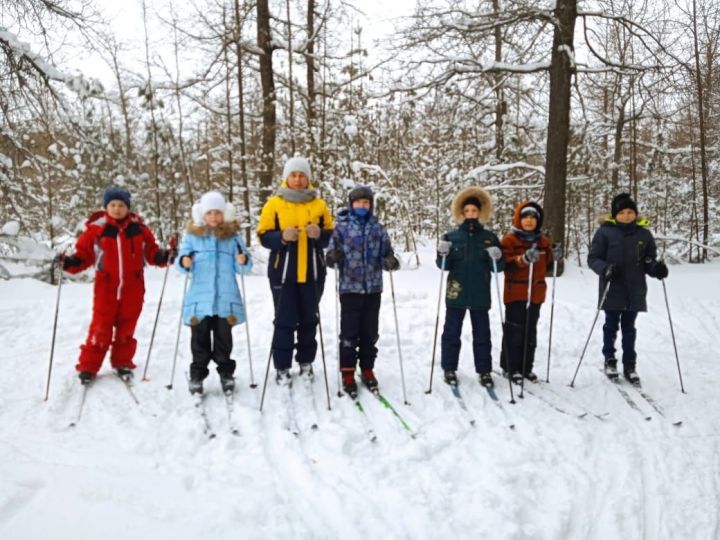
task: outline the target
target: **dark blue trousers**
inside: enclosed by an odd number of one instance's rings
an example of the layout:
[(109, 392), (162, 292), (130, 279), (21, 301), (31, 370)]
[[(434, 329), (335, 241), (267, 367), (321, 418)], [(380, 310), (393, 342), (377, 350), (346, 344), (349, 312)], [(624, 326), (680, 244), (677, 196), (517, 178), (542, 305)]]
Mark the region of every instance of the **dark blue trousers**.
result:
[(443, 332), (441, 340), (441, 366), (444, 371), (457, 371), (461, 344), (462, 326), (466, 311), (470, 311), (473, 339), (473, 353), (476, 373), (489, 373), (492, 369), (491, 346), (491, 339), (489, 322), (488, 309), (471, 309), (447, 307)]
[(619, 326), (622, 333), (622, 348), (623, 350), (622, 361), (625, 368), (635, 366), (636, 358), (635, 344), (636, 338), (636, 333), (635, 323), (638, 313), (637, 311), (613, 311), (605, 310), (605, 323), (603, 327), (603, 347), (602, 351), (605, 358), (614, 358), (616, 350), (615, 347), (615, 342)]
[(312, 282), (305, 283), (286, 282), (283, 286), (271, 286), (276, 313), (274, 322), (275, 326), (272, 345), (274, 365), (275, 369), (290, 369), (292, 362), (293, 350), (296, 350), (296, 359), (298, 363), (309, 363), (314, 361), (317, 349), (317, 342), (315, 336), (318, 322), (317, 313), (317, 305), (322, 294), (324, 282)]

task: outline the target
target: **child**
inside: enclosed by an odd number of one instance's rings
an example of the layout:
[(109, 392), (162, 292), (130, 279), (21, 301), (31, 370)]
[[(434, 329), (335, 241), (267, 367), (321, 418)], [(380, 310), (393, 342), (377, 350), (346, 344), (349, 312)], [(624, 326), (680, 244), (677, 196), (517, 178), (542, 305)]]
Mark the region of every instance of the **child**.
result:
[[(503, 298), (505, 305), (505, 324), (503, 330), (501, 365), (504, 371), (514, 383), (521, 384), (523, 376), (531, 382), (537, 382), (538, 376), (533, 372), (534, 358), (537, 340), (537, 324), (541, 305), (545, 300), (547, 286), (545, 278), (553, 263), (562, 259), (562, 249), (559, 245), (552, 249), (549, 238), (541, 233), (544, 212), (538, 203), (522, 201), (514, 208), (512, 231), (504, 236), (501, 243), (505, 265), (504, 293)], [(533, 271), (529, 314), (527, 310), (530, 265)]]
[(247, 274), (253, 265), (240, 234), (240, 223), (235, 219), (234, 205), (227, 203), (219, 192), (208, 192), (202, 196), (199, 203), (193, 206), (193, 219), (188, 223), (179, 254), (178, 265), (184, 271), (192, 273), (192, 280), (183, 305), (183, 322), (191, 326), (191, 348), (193, 359), (190, 368), (189, 390), (191, 394), (203, 394), (203, 380), (209, 375), (208, 366), (211, 359), (216, 363), (223, 393), (232, 393), (234, 389), (234, 372), (236, 364), (230, 357), (233, 345), (232, 326), (245, 322), (245, 310), (236, 279), (235, 273)]
[(293, 351), (296, 350), (296, 359), (300, 366), (300, 376), (313, 377), (312, 363), (316, 355), (317, 345), (315, 337), (318, 320), (318, 304), (324, 288), (325, 266), (322, 256), (322, 250), (327, 247), (334, 225), (332, 216), (325, 202), (319, 198), (313, 186), (310, 164), (304, 157), (293, 157), (288, 160), (284, 167), (282, 184), (276, 195), (268, 199), (261, 212), (257, 232), (262, 245), (271, 250), (268, 265), (268, 272), (275, 308), (275, 314), (272, 350), (276, 374), (276, 382), (281, 385), (290, 385), (292, 381), (290, 373)]
[(349, 208), (339, 211), (336, 227), (331, 237), (326, 257), (328, 267), (338, 267), (340, 276), (339, 291), (341, 308), (340, 337), (340, 366), (344, 391), (354, 398), (358, 391), (354, 375), (359, 358), (361, 380), (370, 391), (377, 391), (378, 382), (373, 372), (377, 350), (379, 312), (383, 285), (382, 270), (393, 271), (399, 269), (399, 262), (395, 256), (387, 231), (373, 213), (374, 194), (368, 186), (357, 186), (349, 192)]
[(159, 249), (151, 231), (135, 213), (130, 212), (131, 196), (126, 189), (114, 186), (108, 188), (103, 195), (103, 210), (94, 212), (87, 221), (85, 230), (78, 239), (73, 255), (61, 257), (62, 269), (70, 273), (78, 273), (94, 264), (96, 270), (93, 301), (93, 313), (86, 341), (82, 346), (76, 370), (83, 385), (88, 384), (96, 377), (107, 351), (111, 347), (111, 365), (119, 376), (129, 382), (136, 366), (133, 361), (137, 343), (133, 336), (144, 300), (144, 267), (146, 263), (158, 266), (166, 266), (174, 261), (175, 251), (173, 242), (168, 250)]
[(628, 193), (620, 193), (611, 202), (611, 216), (602, 220), (601, 225), (594, 235), (587, 260), (589, 267), (599, 275), (600, 308), (605, 311), (605, 323), (603, 327), (603, 353), (605, 360), (605, 374), (612, 379), (617, 379), (618, 375), (615, 353), (615, 341), (619, 325), (622, 332), (623, 374), (632, 384), (639, 385), (640, 379), (636, 371), (636, 360), (635, 341), (636, 335), (635, 322), (638, 312), (647, 310), (646, 299), (647, 288), (645, 274), (662, 280), (668, 276), (668, 268), (663, 261), (658, 261), (656, 246), (653, 236), (647, 228), (650, 222), (638, 216), (637, 205)]
[(459, 228), (444, 235), (438, 246), (437, 266), (449, 270), (446, 292), (446, 315), (441, 342), (441, 362), (445, 382), (453, 386), (458, 384), (456, 372), (460, 353), (462, 325), (466, 310), (470, 311), (473, 334), (473, 353), (476, 371), (483, 386), (492, 387), (494, 383), (490, 373), (492, 368), (490, 327), (488, 313), (491, 306), (490, 275), (495, 260), (498, 272), (504, 268), (498, 237), (482, 226), (491, 218), (492, 206), (490, 195), (479, 187), (472, 186), (459, 191), (452, 203), (452, 215)]

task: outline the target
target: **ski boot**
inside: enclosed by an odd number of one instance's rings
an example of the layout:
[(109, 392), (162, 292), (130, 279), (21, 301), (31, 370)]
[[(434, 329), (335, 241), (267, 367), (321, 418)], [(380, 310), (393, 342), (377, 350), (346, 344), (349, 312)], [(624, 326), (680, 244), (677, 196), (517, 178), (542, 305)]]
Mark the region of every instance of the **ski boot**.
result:
[(128, 368), (117, 368), (115, 371), (118, 377), (124, 382), (129, 383), (132, 381), (134, 373), (132, 369)]
[(358, 392), (358, 387), (355, 380), (354, 373), (354, 369), (342, 369), (342, 380), (343, 390), (353, 399), (357, 398)]
[(220, 382), (223, 393), (228, 394), (232, 394), (234, 390), (235, 386), (235, 380), (233, 376), (220, 376)]
[(196, 379), (190, 378), (188, 385), (189, 391), (191, 395), (196, 395), (194, 394), (201, 395), (203, 392), (203, 379)]
[(639, 376), (635, 370), (635, 366), (625, 366), (623, 370), (623, 374), (627, 381), (636, 387), (640, 387), (641, 382)]
[(374, 374), (372, 369), (365, 369), (361, 371), (361, 380), (364, 385), (372, 392), (378, 392), (378, 382)]
[(519, 372), (515, 372), (509, 373), (507, 371), (503, 370), (503, 376), (510, 379), (513, 384), (520, 385), (522, 382), (522, 377)]
[(445, 370), (444, 373), (444, 382), (451, 386), (458, 386), (458, 379), (456, 373), (456, 371), (452, 370)]
[(494, 382), (489, 372), (484, 372), (486, 373), (479, 373), (478, 375), (480, 384), (485, 387), (489, 388), (493, 388), (494, 386)]
[(280, 386), (285, 386), (289, 387), (292, 386), (292, 378), (289, 369), (278, 369), (276, 373), (276, 383)]
[(299, 374), (300, 378), (305, 377), (310, 380), (314, 380), (314, 371), (311, 363), (299, 363)]
[(82, 385), (88, 385), (94, 380), (96, 376), (94, 373), (86, 371), (79, 371), (78, 376)]
[(539, 379), (539, 377), (532, 371), (530, 371), (524, 375), (525, 379), (526, 379), (532, 383), (538, 383)]
[(617, 380), (619, 375), (617, 369), (617, 360), (614, 358), (606, 358), (604, 366), (604, 373), (609, 379), (614, 381)]

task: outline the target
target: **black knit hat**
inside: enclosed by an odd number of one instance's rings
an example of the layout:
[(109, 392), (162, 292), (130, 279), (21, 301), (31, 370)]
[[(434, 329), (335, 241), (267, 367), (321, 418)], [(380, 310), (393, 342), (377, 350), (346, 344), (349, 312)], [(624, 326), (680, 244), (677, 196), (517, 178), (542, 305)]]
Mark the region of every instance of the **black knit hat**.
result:
[(358, 185), (350, 191), (348, 198), (351, 207), (354, 201), (362, 199), (366, 199), (370, 201), (372, 207), (374, 204), (374, 194), (371, 188), (367, 186), (362, 185)]
[(103, 208), (106, 208), (109, 203), (114, 200), (119, 200), (125, 203), (125, 204), (129, 209), (131, 205), (131, 196), (129, 191), (124, 188), (115, 186), (110, 186), (112, 187), (107, 188), (103, 195)]
[(629, 209), (633, 210), (638, 215), (638, 209), (636, 203), (628, 193), (621, 193), (613, 198), (611, 205), (611, 214), (612, 218), (615, 218), (617, 214), (621, 211), (625, 209)]
[(463, 205), (462, 206), (464, 210), (464, 207), (470, 204), (475, 206), (478, 210), (482, 208), (482, 204), (479, 198), (474, 196), (469, 197), (463, 201)]

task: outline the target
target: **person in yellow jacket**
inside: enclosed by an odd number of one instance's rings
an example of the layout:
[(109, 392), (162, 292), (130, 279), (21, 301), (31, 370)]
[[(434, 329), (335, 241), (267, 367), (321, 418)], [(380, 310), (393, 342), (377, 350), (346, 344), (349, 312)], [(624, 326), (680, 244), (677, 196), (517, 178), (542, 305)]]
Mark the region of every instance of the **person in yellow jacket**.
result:
[(305, 157), (293, 157), (286, 161), (283, 172), (283, 181), (276, 195), (268, 199), (261, 212), (257, 232), (262, 245), (271, 250), (268, 265), (268, 272), (276, 313), (272, 347), (274, 366), (277, 371), (276, 382), (281, 385), (288, 385), (292, 382), (290, 371), (294, 348), (301, 376), (313, 377), (312, 363), (315, 358), (317, 347), (316, 335), (318, 304), (323, 291), (326, 272), (323, 251), (327, 247), (334, 225), (332, 216), (325, 202), (319, 198), (312, 184), (311, 166)]

